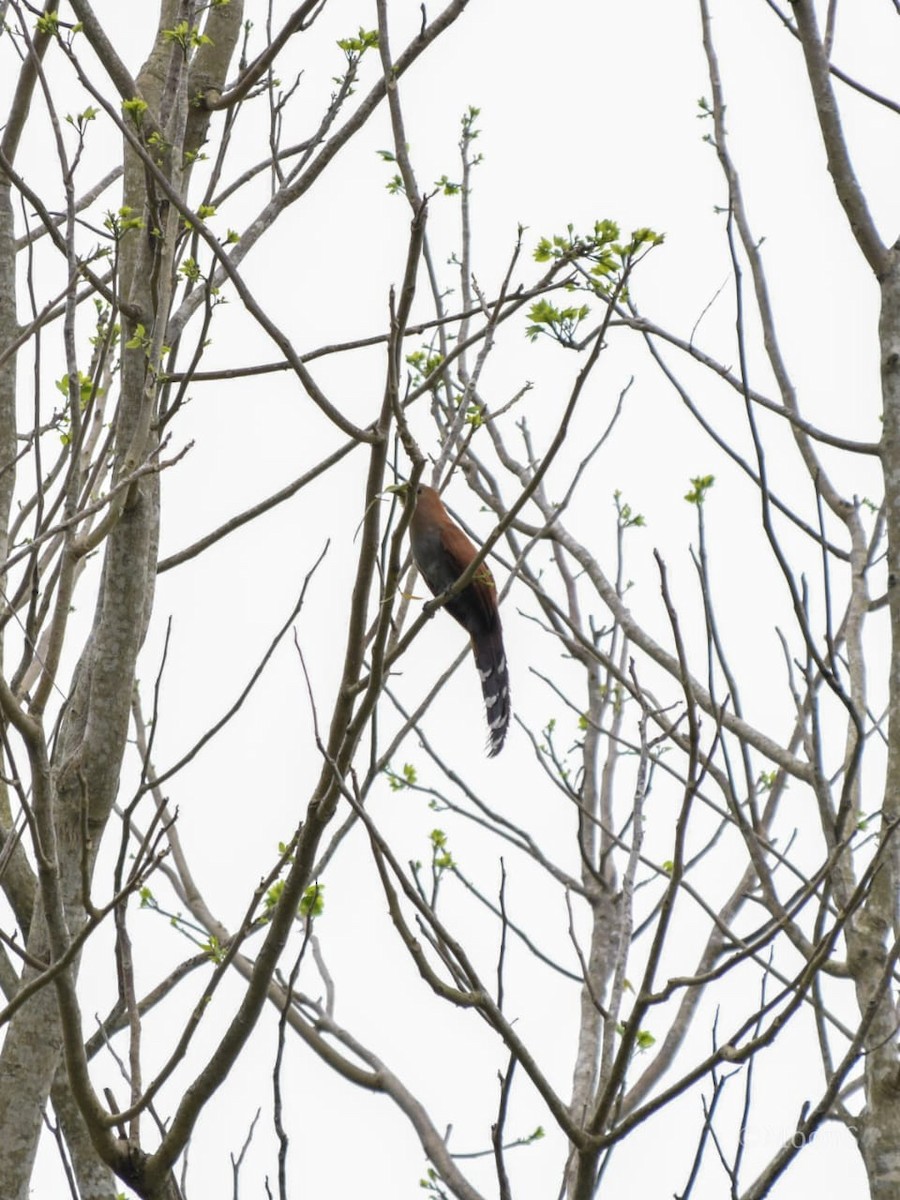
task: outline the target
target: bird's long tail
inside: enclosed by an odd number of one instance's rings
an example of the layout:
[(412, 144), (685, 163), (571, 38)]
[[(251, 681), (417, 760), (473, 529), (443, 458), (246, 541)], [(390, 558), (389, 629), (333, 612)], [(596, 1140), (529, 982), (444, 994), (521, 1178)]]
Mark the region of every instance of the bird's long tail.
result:
[(508, 667), (504, 649), (501, 629), (498, 622), (493, 629), (481, 632), (472, 640), (476, 666), (479, 672), (485, 705), (489, 736), (488, 757), (495, 757), (502, 749), (510, 721), (511, 710)]

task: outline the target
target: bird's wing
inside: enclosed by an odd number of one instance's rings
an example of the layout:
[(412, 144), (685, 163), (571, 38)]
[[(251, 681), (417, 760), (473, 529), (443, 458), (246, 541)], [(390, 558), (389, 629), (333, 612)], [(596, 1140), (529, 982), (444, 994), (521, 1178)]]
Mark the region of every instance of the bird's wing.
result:
[[(448, 576), (440, 591), (454, 583), (476, 556), (478, 551), (466, 534), (455, 524), (448, 522), (441, 524), (440, 540), (445, 559)], [(490, 624), (496, 619), (497, 611), (496, 585), (487, 564), (481, 562), (470, 585), (455, 601), (462, 601), (476, 610), (481, 623)], [(461, 619), (452, 600), (448, 606), (455, 617)], [(470, 632), (475, 632), (469, 622), (463, 621)]]

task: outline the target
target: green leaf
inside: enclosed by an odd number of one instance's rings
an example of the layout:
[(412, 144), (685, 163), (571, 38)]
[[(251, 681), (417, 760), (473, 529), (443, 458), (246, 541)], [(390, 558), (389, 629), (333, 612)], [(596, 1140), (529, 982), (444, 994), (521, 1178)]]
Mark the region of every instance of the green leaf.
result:
[(590, 309), (587, 305), (558, 308), (546, 299), (540, 299), (533, 304), (527, 313), (531, 323), (526, 330), (526, 336), (533, 341), (543, 333), (568, 346), (572, 345), (575, 333), (581, 322), (589, 315)]
[(618, 489), (613, 492), (614, 503), (616, 507), (618, 523), (620, 529), (636, 527), (644, 527), (646, 523), (644, 516), (634, 512), (629, 504), (621, 500), (622, 491)]
[(691, 478), (691, 490), (683, 497), (687, 502), (696, 505), (702, 505), (706, 499), (706, 494), (713, 485), (715, 480), (714, 475), (706, 475)]
[(217, 964), (221, 963), (225, 957), (225, 952), (219, 940), (216, 936), (211, 934), (207, 940), (201, 944), (201, 950), (205, 952), (210, 959)]
[(86, 124), (96, 119), (100, 109), (89, 106), (74, 118), (70, 115), (67, 115), (66, 120), (69, 124), (76, 125), (81, 132)]
[(579, 265), (579, 273), (566, 283), (571, 290), (588, 290), (607, 298), (615, 291), (624, 296), (624, 279), (636, 261), (651, 249), (663, 241), (663, 236), (648, 227), (641, 227), (633, 231), (629, 242), (621, 242), (618, 223), (607, 219), (595, 221), (591, 233), (579, 235), (571, 224), (567, 226), (565, 235), (540, 238), (534, 252), (535, 261), (542, 262), (574, 263)]
[(417, 780), (417, 774), (413, 765), (405, 762), (399, 774), (388, 767), (385, 770), (389, 785), (392, 791), (399, 791), (407, 787), (411, 787), (415, 785)]
[(140, 126), (144, 114), (148, 108), (147, 102), (142, 99), (136, 97), (122, 101), (122, 108), (126, 115), (130, 117), (137, 126)]
[(141, 323), (137, 323), (135, 332), (132, 338), (125, 342), (125, 349), (139, 349), (145, 345), (147, 338), (145, 326)]
[(405, 360), (412, 369), (414, 374), (419, 377), (419, 381), (426, 379), (437, 371), (443, 363), (444, 359), (442, 355), (437, 353), (433, 354), (424, 348), (408, 353)]
[(322, 914), (324, 907), (324, 885), (316, 883), (307, 887), (301, 900), (299, 908), (300, 915), (305, 918), (316, 918)]
[(432, 867), (438, 873), (455, 868), (455, 863), (451, 853), (447, 847), (447, 835), (442, 829), (434, 829), (429, 836), (432, 844)]
[(459, 194), (462, 189), (462, 184), (451, 182), (445, 173), (439, 180), (435, 181), (435, 185), (444, 195), (451, 196)]
[[(78, 376), (80, 403), (81, 411), (85, 410), (94, 392), (94, 384), (91, 377), (79, 371)], [(67, 374), (55, 383), (56, 388), (68, 399), (70, 378)], [(102, 396), (106, 390), (98, 387), (96, 391), (97, 396)]]
[(357, 37), (351, 37), (339, 39), (337, 44), (344, 52), (347, 57), (348, 61), (355, 62), (369, 49), (378, 48), (378, 30), (365, 30), (360, 25)]
[(277, 880), (267, 891), (264, 897), (264, 907), (266, 916), (269, 916), (278, 903), (284, 888), (284, 880)]

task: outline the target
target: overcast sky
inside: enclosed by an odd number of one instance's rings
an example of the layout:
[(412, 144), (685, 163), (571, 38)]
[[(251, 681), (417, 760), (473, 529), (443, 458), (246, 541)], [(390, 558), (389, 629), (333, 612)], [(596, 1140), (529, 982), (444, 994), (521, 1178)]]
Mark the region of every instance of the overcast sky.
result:
[[(474, 177), (474, 264), (479, 283), (494, 294), (522, 224), (529, 256), (538, 237), (612, 217), (626, 231), (645, 224), (667, 235), (634, 282), (635, 299), (648, 316), (734, 362), (730, 300), (713, 301), (731, 274), (721, 211), (727, 194), (697, 101), (710, 93), (695, 0), (557, 0), (553, 5), (472, 0), (466, 12), (400, 85), (412, 160), (421, 185), (458, 174), (459, 119), (469, 105), (479, 106), (483, 160)], [(762, 0), (713, 0), (734, 160), (742, 175), (753, 230), (764, 243), (776, 311), (804, 416), (861, 440), (878, 438), (877, 293), (832, 196), (798, 47)], [(155, 757), (161, 770), (178, 758), (240, 690), (328, 537), (333, 547), (296, 628), (325, 713), (343, 649), (342, 599), (350, 585), (351, 541), (360, 519), (359, 463), (350, 461), (321, 487), (315, 515), (289, 504), (184, 568), (162, 576), (141, 673), (146, 688), (157, 671), (167, 618), (175, 619)], [(728, 630), (751, 695), (762, 705), (781, 654), (773, 629), (786, 598), (730, 531), (754, 494), (682, 415), (676, 400), (633, 337), (614, 344), (578, 420), (579, 451), (604, 428), (621, 389), (634, 377), (614, 448), (593, 467), (576, 512), (600, 539), (614, 537), (613, 490), (647, 516), (632, 566), (636, 581), (653, 581), (651, 549), (662, 548), (682, 602), (690, 604), (695, 513), (681, 499), (693, 474), (717, 474), (708, 514)], [(245, 275), (300, 350), (385, 329), (388, 289), (401, 278), (410, 210), (384, 187), (393, 170), (375, 152), (392, 144), (383, 110), (312, 191), (265, 236), (245, 263)], [(330, 878), (323, 947), (338, 984), (338, 1015), (455, 1123), (457, 1148), (483, 1149), (497, 1071), (496, 1049), (472, 1017), (443, 1011), (439, 1035), (427, 1033), (434, 1006), (407, 999), (419, 992), (412, 968), (388, 933), (361, 837)], [(289, 837), (318, 767), (296, 652), (286, 643), (234, 730), (235, 755), (221, 748), (188, 767), (170, 793), (210, 903), (234, 924), (279, 840)], [(191, 388), (192, 403), (173, 431), (176, 447), (196, 441), (184, 463), (164, 479), (163, 557), (311, 466), (337, 442), (324, 422), (311, 422), (295, 379), (273, 374), (254, 382)], [(419, 1144), (384, 1100), (346, 1090), (297, 1046), (287, 1058), (296, 1195), (396, 1197), (413, 1195), (424, 1165)], [(546, 842), (571, 857), (571, 830), (554, 828), (525, 736), (514, 728), (502, 758), (486, 764), (477, 682), (468, 662), (436, 706), (440, 743), (460, 746), (463, 770), (502, 810), (547, 806)], [(580, 363), (555, 346), (529, 344), (520, 333), (506, 339), (484, 381), (494, 408), (533, 380), (528, 414), (538, 437), (551, 429)], [(285, 141), (303, 138), (315, 124), (342, 62), (333, 40), (376, 25), (374, 2), (334, 0), (319, 21), (311, 61), (293, 43), (284, 59), (284, 83), (303, 70)], [(228, 1195), (229, 1164), (268, 1085), (267, 1068), (246, 1054), (237, 1071), (242, 1086), (228, 1087), (198, 1131), (190, 1159), (208, 1178), (192, 1197)], [(843, 90), (839, 94), (858, 169), (885, 241), (895, 240), (898, 143), (884, 113)], [(897, 19), (889, 0), (855, 0), (839, 12), (834, 61), (888, 94), (896, 83)], [(661, 1122), (652, 1136), (614, 1155), (610, 1195), (667, 1196), (685, 1180), (693, 1145), (676, 1122)], [(784, 1194), (861, 1194), (862, 1174), (846, 1136), (826, 1126), (815, 1149), (799, 1157)], [(553, 1082), (565, 1093), (571, 1070), (571, 1030), (576, 994), (560, 986), (522, 1016), (523, 1031), (540, 1047)], [(536, 729), (556, 713), (551, 699), (529, 673), (540, 653), (514, 590), (504, 617), (517, 712)], [(316, 375), (361, 422), (375, 412), (384, 385), (381, 350), (317, 366)], [(228, 303), (216, 316), (206, 368), (281, 358), (226, 291)], [(421, 801), (386, 797), (379, 816), (402, 861), (427, 855), (425, 836), (436, 820)], [(509, 1159), (516, 1197), (554, 1196), (559, 1183), (560, 1141), (553, 1136)], [(399, 683), (410, 699), (421, 695), (464, 640), (435, 620)], [(761, 1078), (783, 1075), (785, 1104), (748, 1153), (771, 1154), (806, 1095), (778, 1048), (760, 1060)], [(146, 53), (145, 5), (97, 4), (135, 72)], [(510, 884), (516, 902), (548, 939), (565, 939), (565, 914), (543, 914), (524, 866)], [(455, 248), (458, 202), (440, 196), (433, 201), (430, 233), (442, 268)], [(88, 147), (84, 178), (89, 183), (119, 151), (116, 135), (99, 120)], [(217, 215), (220, 228), (245, 226), (266, 198), (264, 181)], [(551, 1122), (524, 1086), (509, 1117), (512, 1137)], [(261, 1195), (260, 1173), (273, 1162), (269, 1130), (259, 1133), (242, 1198)], [(417, 2), (391, 0), (395, 54), (421, 20)], [(878, 495), (878, 475), (854, 462), (839, 482), (847, 493)], [(487, 534), (490, 522), (458, 481), (448, 496), (475, 529)], [(453, 832), (467, 866), (492, 871), (484, 849), (461, 827)], [(470, 1112), (463, 1097), (479, 1055), (487, 1106)], [(633, 604), (651, 625), (663, 617), (650, 582)], [(253, 162), (259, 129), (249, 119), (238, 132), (239, 155)], [(782, 734), (788, 698), (779, 696), (761, 723)], [(260, 48), (266, 5), (249, 0), (245, 11), (259, 26), (251, 50)], [(143, 985), (185, 948), (163, 946)], [(22, 164), (41, 178), (39, 134)], [(775, 458), (780, 486), (790, 488), (791, 460)], [(271, 1061), (271, 1023), (253, 1052)], [(380, 68), (374, 54), (363, 63), (362, 89)], [(57, 55), (47, 60), (51, 80), (66, 71)], [(277, 2), (275, 26), (292, 5)], [(35, 1197), (58, 1194), (36, 1181)]]

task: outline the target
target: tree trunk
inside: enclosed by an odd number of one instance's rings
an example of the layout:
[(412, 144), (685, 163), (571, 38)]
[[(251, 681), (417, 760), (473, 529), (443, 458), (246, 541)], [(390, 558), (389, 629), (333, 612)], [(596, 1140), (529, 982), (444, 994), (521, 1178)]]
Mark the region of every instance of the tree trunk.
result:
[(882, 280), (880, 334), (883, 407), (882, 463), (884, 476), (888, 548), (888, 593), (892, 639), (889, 684), (888, 763), (882, 815), (882, 838), (889, 839), (882, 871), (876, 876), (865, 916), (862, 945), (851, 960), (863, 1013), (867, 1004), (877, 1006), (869, 1031), (865, 1059), (866, 1103), (860, 1124), (859, 1143), (873, 1200), (892, 1200), (900, 1191), (900, 1076), (896, 1040), (898, 1016), (890, 980), (881, 979), (887, 957), (886, 942), (900, 936), (898, 884), (900, 880), (900, 702), (900, 588), (897, 581), (900, 568), (900, 257), (895, 246), (890, 252), (890, 269)]
[[(52, 799), (56, 846), (44, 868), (57, 879), (70, 939), (86, 921), (85, 881), (90, 879), (99, 844), (118, 793), (119, 776), (126, 743), (136, 663), (151, 615), (156, 572), (160, 508), (158, 475), (150, 473), (128, 487), (121, 510), (106, 539), (104, 563), (93, 625), (75, 670), (49, 767), (33, 758), (32, 775), (45, 771), (41, 786)], [(115, 423), (114, 483), (146, 462), (154, 447), (158, 365), (144, 344), (124, 349), (140, 322), (157, 345), (162, 345), (171, 305), (174, 248), (184, 220), (157, 190), (151, 196), (146, 169), (135, 153), (127, 148), (124, 203), (143, 216), (145, 228), (128, 231), (119, 247), (123, 315), (120, 395)], [(71, 1098), (59, 1075), (63, 1040), (54, 985), (46, 986), (12, 1016), (0, 1056), (0, 1196), (27, 1200), (45, 1106), (56, 1078), (55, 1095)], [(165, 173), (176, 194), (185, 198), (189, 173), (185, 166), (186, 128), (195, 147), (204, 138), (210, 114), (200, 107), (189, 108), (193, 65), (199, 69), (204, 88), (222, 85), (241, 25), (242, 5), (235, 2), (209, 16), (213, 35), (189, 63), (186, 52), (163, 33), (182, 19), (194, 20), (191, 4), (168, 0), (162, 7), (155, 46), (136, 83), (169, 144)], [(9, 185), (0, 180), (0, 329), (15, 329), (15, 255)], [(98, 1163), (93, 1172), (87, 1163), (84, 1123), (68, 1108), (64, 1127), (77, 1133), (79, 1146), (69, 1148), (85, 1194), (99, 1198), (112, 1195), (109, 1172)], [(0, 463), (9, 464), (15, 457), (14, 357), (0, 371)], [(38, 894), (27, 942), (28, 953), (41, 964), (60, 954), (49, 935), (43, 897)], [(15, 471), (0, 473), (0, 528), (6, 533)], [(86, 4), (74, 5), (91, 38), (93, 15)], [(64, 554), (75, 556), (74, 530)], [(35, 976), (36, 966), (23, 972), (24, 984)]]

